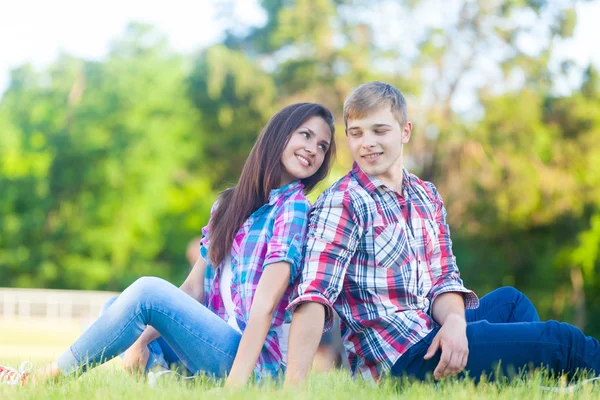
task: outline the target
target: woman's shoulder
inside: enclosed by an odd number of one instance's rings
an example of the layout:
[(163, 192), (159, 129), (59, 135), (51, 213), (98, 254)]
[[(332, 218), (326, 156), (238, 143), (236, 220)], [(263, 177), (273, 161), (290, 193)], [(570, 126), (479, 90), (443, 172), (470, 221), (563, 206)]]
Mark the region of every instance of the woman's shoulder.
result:
[(303, 211), (307, 213), (310, 211), (311, 206), (310, 202), (302, 190), (298, 190), (290, 194), (290, 196), (285, 199), (281, 207), (288, 210), (292, 209), (295, 211)]

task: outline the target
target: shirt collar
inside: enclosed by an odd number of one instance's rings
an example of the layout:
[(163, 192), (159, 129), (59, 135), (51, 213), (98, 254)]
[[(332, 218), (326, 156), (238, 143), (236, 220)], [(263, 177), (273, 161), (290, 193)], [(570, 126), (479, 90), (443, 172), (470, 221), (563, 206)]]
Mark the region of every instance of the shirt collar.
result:
[(269, 196), (269, 205), (273, 205), (277, 203), (278, 200), (284, 197), (293, 192), (303, 190), (304, 186), (298, 179), (286, 185), (276, 189), (272, 189)]
[[(355, 161), (352, 167), (352, 174), (363, 188), (370, 194), (371, 194), (377, 189), (381, 187), (394, 191), (390, 188), (378, 178), (374, 176), (366, 174), (358, 165)], [(402, 187), (403, 195), (410, 188), (412, 184), (410, 174), (404, 167), (403, 169), (403, 178)]]

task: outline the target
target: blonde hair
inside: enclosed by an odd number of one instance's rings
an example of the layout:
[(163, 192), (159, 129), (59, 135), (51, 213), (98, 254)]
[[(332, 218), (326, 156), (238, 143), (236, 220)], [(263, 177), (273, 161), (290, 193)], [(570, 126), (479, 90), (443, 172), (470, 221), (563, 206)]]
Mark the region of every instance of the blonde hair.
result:
[(402, 127), (408, 120), (406, 100), (400, 91), (392, 85), (378, 81), (373, 81), (361, 85), (355, 88), (345, 100), (343, 110), (343, 116), (346, 129), (348, 119), (359, 119), (384, 106), (388, 106), (395, 117)]

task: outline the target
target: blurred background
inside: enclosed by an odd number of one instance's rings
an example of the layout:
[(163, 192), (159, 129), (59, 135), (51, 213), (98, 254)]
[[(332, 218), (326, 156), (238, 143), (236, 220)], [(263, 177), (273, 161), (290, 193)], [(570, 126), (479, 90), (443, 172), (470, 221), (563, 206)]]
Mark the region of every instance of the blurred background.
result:
[[(0, 25), (0, 288), (0, 356), (15, 355), (15, 345), (32, 342), (23, 332), (44, 331), (39, 340), (62, 345), (76, 336), (110, 294), (79, 290), (120, 291), (141, 275), (159, 275), (179, 285), (190, 269), (185, 250), (207, 221), (210, 208), (220, 190), (235, 184), (249, 150), (269, 117), (282, 106), (299, 101), (319, 101), (335, 111), (340, 148), (334, 171), (312, 198), (351, 168), (341, 116), (343, 100), (353, 87), (370, 80), (382, 80), (397, 86), (406, 96), (415, 133), (405, 151), (409, 171), (435, 183), (446, 201), (456, 257), (466, 285), (481, 295), (501, 285), (513, 285), (528, 295), (538, 307), (542, 318), (567, 320), (600, 338), (600, 98), (599, 1), (523, 0), (236, 0), (148, 2), (111, 0), (92, 4), (72, 0), (26, 1), (1, 6)], [(24, 346), (16, 355), (31, 354), (31, 346)]]

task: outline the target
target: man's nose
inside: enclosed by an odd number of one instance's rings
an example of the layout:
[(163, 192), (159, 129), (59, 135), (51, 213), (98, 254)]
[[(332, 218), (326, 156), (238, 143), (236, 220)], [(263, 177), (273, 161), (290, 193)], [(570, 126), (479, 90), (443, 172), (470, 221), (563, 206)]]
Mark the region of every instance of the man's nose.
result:
[(363, 148), (371, 148), (375, 146), (376, 142), (375, 137), (372, 133), (366, 131), (363, 135), (361, 144)]

